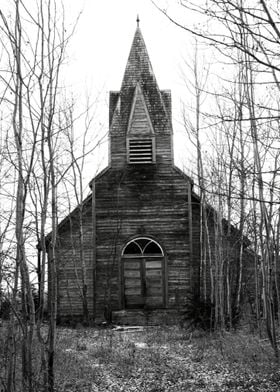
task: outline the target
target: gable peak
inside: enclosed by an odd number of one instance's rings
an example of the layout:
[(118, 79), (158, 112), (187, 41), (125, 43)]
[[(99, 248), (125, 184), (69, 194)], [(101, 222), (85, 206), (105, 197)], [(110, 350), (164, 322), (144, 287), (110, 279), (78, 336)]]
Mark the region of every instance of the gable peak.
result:
[(138, 82), (135, 88), (133, 100), (129, 119), (127, 131), (128, 135), (141, 136), (141, 135), (154, 134), (154, 132), (152, 124), (141, 87)]

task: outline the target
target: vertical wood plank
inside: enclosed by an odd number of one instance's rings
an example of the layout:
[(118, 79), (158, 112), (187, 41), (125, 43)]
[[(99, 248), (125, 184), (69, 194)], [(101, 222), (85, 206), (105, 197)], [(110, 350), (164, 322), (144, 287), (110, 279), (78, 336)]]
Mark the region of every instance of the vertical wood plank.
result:
[(193, 211), (192, 202), (192, 195), (191, 184), (189, 180), (187, 184), (188, 200), (188, 211), (189, 231), (188, 236), (190, 252), (190, 260), (189, 258), (190, 264), (190, 273), (192, 285), (192, 292), (194, 292), (195, 286), (194, 271), (193, 249), (193, 216), (192, 209)]
[(97, 260), (96, 253), (96, 203), (95, 180), (93, 180), (92, 183), (92, 253), (93, 273), (93, 318), (95, 321), (96, 313), (96, 258)]

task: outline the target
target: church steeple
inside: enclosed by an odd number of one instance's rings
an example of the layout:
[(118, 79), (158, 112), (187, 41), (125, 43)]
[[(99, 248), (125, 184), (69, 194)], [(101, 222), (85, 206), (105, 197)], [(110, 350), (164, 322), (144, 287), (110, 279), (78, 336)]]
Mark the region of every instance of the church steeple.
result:
[(139, 26), (137, 26), (128, 59), (122, 83), (121, 91), (127, 88), (135, 88), (138, 82), (143, 88), (143, 85), (148, 83), (149, 87), (158, 88), (156, 80), (149, 57), (145, 43)]
[[(122, 160), (122, 164), (131, 163), (155, 163), (162, 160), (163, 156), (163, 149), (166, 162), (170, 163), (173, 159), (172, 154), (172, 144), (171, 137), (172, 133), (171, 118), (171, 98), (170, 91), (161, 91), (158, 86), (145, 43), (139, 25), (139, 19), (137, 16), (137, 27), (134, 36), (123, 78), (120, 92), (111, 92), (110, 97), (110, 130), (111, 152), (111, 163)], [(139, 152), (141, 150), (148, 154), (148, 160), (144, 158), (138, 162), (131, 158), (132, 153), (139, 145), (139, 151), (136, 151), (136, 155), (140, 157)], [(133, 145), (133, 151), (129, 149)], [(162, 145), (165, 139), (165, 146)], [(125, 151), (121, 150), (125, 146)], [(138, 138), (142, 140), (134, 140)]]

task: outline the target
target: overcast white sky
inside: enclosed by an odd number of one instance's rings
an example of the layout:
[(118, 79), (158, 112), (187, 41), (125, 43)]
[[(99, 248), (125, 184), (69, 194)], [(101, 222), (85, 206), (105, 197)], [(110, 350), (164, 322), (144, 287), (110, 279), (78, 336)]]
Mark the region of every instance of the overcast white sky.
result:
[[(73, 19), (81, 10), (82, 13), (75, 33), (68, 51), (70, 61), (65, 69), (65, 75), (68, 86), (77, 94), (82, 94), (86, 90), (94, 97), (99, 95), (99, 102), (102, 107), (100, 121), (104, 127), (108, 127), (108, 94), (110, 90), (120, 90), (122, 79), (136, 27), (137, 13), (140, 19), (140, 26), (149, 54), (150, 58), (160, 89), (171, 89), (173, 104), (173, 126), (175, 135), (182, 133), (182, 127), (179, 123), (180, 119), (180, 100), (186, 92), (182, 86), (184, 85), (180, 69), (182, 59), (192, 52), (191, 47), (192, 39), (188, 34), (168, 21), (166, 17), (157, 10), (150, 0), (81, 0), (73, 2), (66, 0), (66, 14)], [(183, 149), (175, 146), (176, 161), (178, 162), (184, 154)], [(178, 144), (182, 147), (181, 139)], [(164, 1), (168, 8), (168, 1)]]
[(100, 1), (88, 0), (79, 0), (70, 9), (66, 8), (66, 12), (74, 16), (79, 10), (83, 10), (75, 35), (72, 39), (71, 70), (76, 69), (75, 83), (83, 83), (83, 78), (88, 78), (87, 82), (91, 82), (97, 86), (105, 86), (112, 91), (120, 88), (121, 81), (136, 27), (136, 18), (138, 13), (140, 20), (140, 25), (150, 56), (155, 73), (161, 88), (169, 88), (178, 82), (178, 65), (182, 56), (186, 54), (186, 45), (188, 37), (184, 32), (169, 22), (153, 5), (150, 0), (104, 0)]

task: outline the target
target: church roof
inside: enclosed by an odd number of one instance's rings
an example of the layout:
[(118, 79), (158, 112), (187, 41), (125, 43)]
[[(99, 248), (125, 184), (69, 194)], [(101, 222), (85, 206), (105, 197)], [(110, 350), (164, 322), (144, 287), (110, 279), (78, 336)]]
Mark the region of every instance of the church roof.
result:
[(135, 87), (138, 82), (143, 86), (144, 83), (152, 84), (157, 85), (156, 79), (154, 74), (147, 50), (140, 28), (137, 26), (135, 34), (133, 40), (127, 63), (122, 83), (121, 91), (128, 87)]
[(171, 117), (171, 104), (169, 91), (161, 91), (158, 86), (145, 43), (139, 26), (137, 26), (130, 51), (121, 86), (120, 92), (113, 92), (114, 97), (113, 107), (110, 108), (112, 117), (110, 123), (114, 123), (114, 118), (120, 116), (123, 130), (127, 131), (129, 124), (129, 120), (131, 117), (132, 106), (135, 101), (135, 95), (143, 97), (146, 108), (150, 118), (152, 128), (155, 129), (157, 123), (163, 131), (168, 133), (172, 132)]

